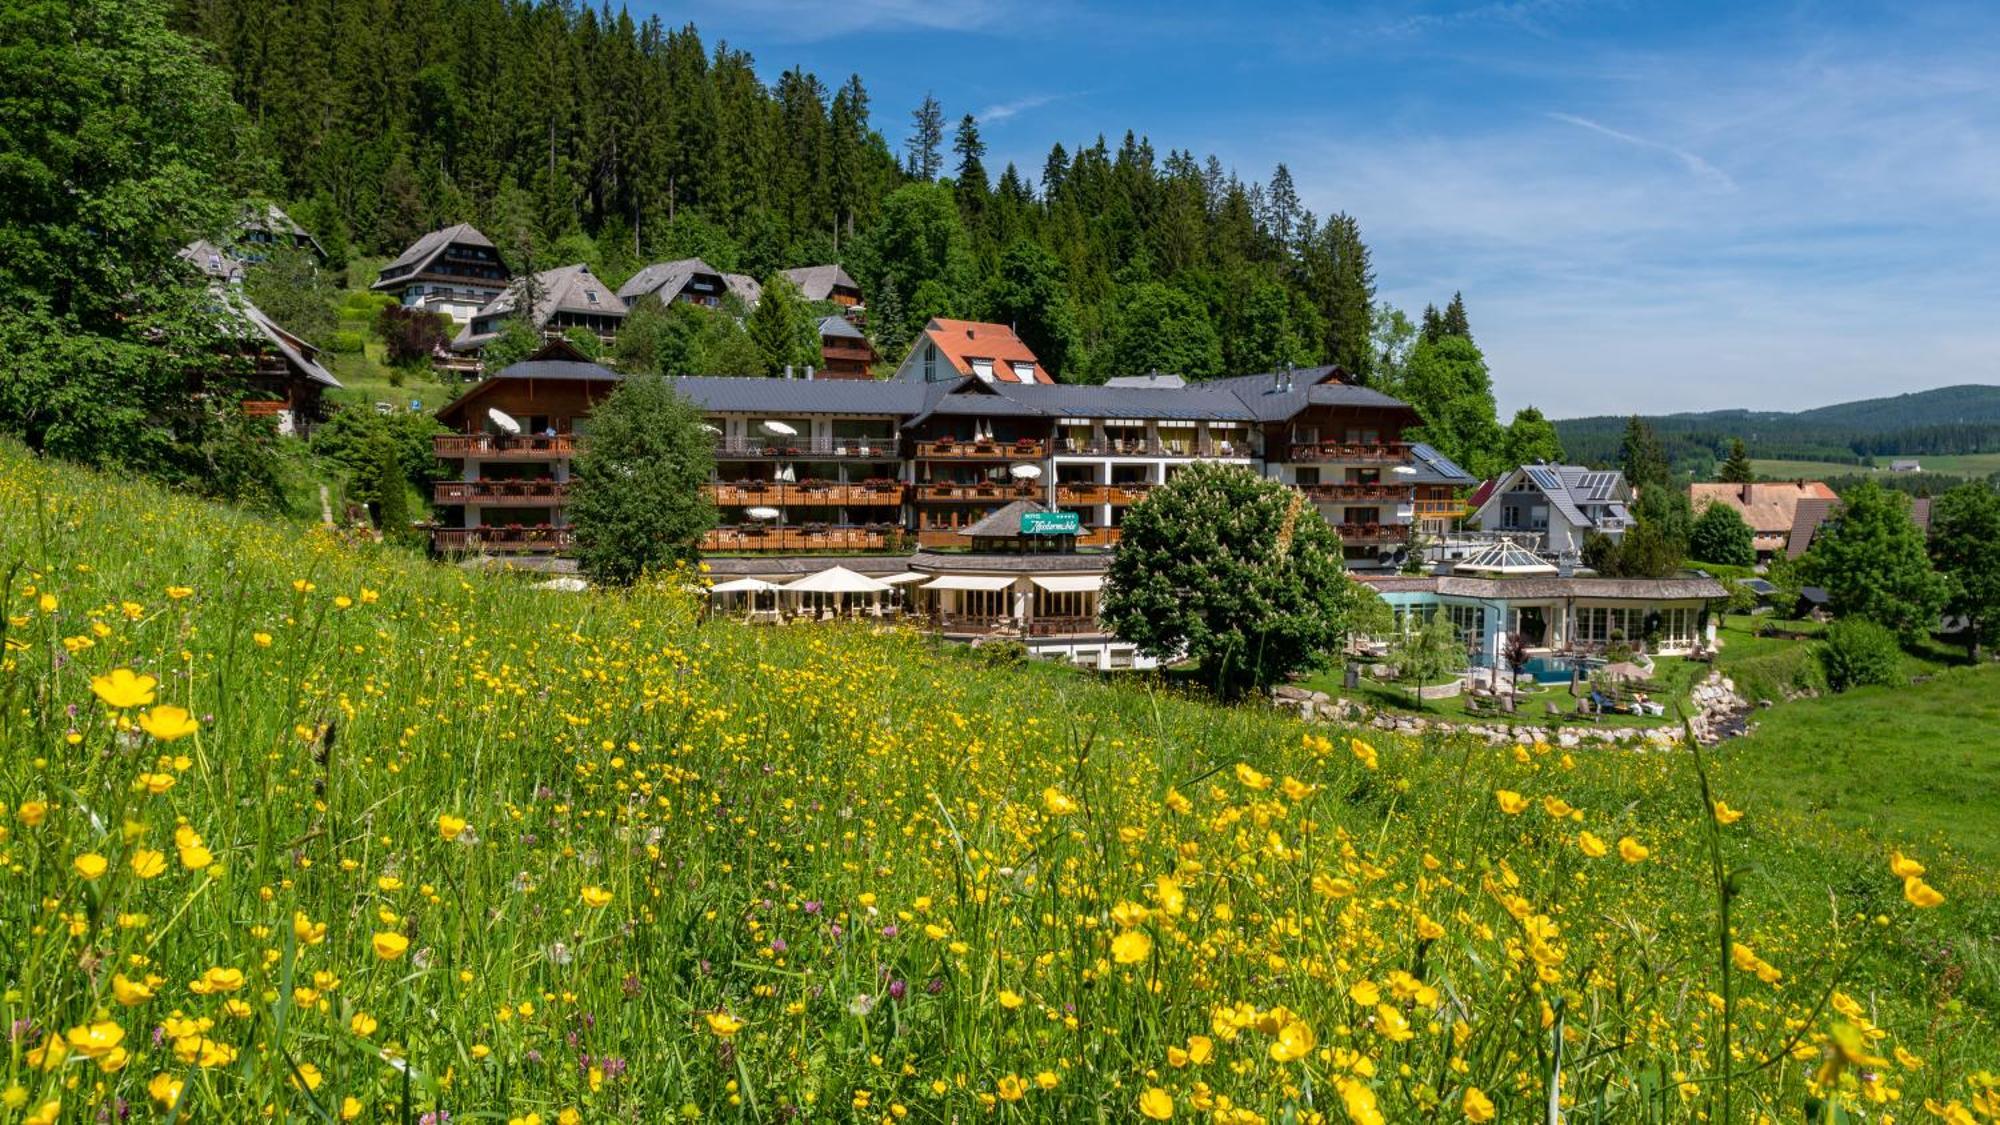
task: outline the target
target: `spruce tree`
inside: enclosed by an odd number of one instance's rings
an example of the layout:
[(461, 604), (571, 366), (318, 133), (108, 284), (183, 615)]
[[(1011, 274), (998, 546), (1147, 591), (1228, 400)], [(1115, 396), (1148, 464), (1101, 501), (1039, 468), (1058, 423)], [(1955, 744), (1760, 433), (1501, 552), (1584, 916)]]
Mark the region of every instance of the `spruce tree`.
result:
[(1439, 326), (1443, 334), (1463, 337), (1468, 340), (1473, 340), (1461, 292), (1455, 292), (1440, 319)]
[(1718, 471), (1718, 480), (1727, 483), (1748, 484), (1755, 480), (1755, 472), (1747, 453), (1745, 445), (1741, 438), (1733, 438), (1731, 444), (1729, 455)]
[(1635, 414), (1629, 417), (1621, 449), (1621, 467), (1629, 486), (1637, 492), (1652, 487), (1666, 487), (1672, 482), (1672, 474), (1666, 456), (1657, 436), (1650, 426)]
[(935, 181), (942, 167), (941, 148), (943, 141), (943, 114), (941, 104), (932, 94), (927, 93), (923, 102), (912, 114), (912, 131), (907, 141), (909, 175), (915, 179), (925, 182)]
[(762, 360), (763, 374), (780, 375), (789, 367), (802, 376), (806, 366), (820, 363), (819, 343), (816, 325), (799, 291), (783, 274), (774, 273), (765, 280), (759, 302), (748, 318), (746, 328)]
[(1446, 334), (1441, 317), (1435, 305), (1427, 303), (1422, 315), (1420, 325), (1420, 336), (1423, 342), (1435, 343)]
[(372, 484), (377, 500), (377, 524), (384, 541), (398, 544), (407, 543), (412, 536), (409, 496), (409, 483), (397, 448), (386, 426), (381, 426), (371, 440)]
[(961, 210), (971, 220), (975, 220), (984, 210), (991, 186), (982, 160), (986, 149), (979, 132), (977, 122), (973, 115), (967, 113), (961, 119), (954, 138), (953, 149), (958, 158), (955, 189)]

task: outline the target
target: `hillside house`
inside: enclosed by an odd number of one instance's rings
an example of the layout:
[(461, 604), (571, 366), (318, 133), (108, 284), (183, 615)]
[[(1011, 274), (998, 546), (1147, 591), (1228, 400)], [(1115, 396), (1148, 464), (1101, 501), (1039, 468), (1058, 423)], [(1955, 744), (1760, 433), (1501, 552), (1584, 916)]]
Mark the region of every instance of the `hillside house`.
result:
[(239, 257), (252, 262), (261, 261), (275, 249), (286, 248), (309, 252), (316, 259), (324, 260), (326, 252), (313, 236), (275, 204), (246, 204), (242, 210), (234, 235), (234, 250)]
[[(549, 337), (560, 337), (573, 328), (584, 328), (610, 344), (628, 311), (625, 302), (593, 275), (587, 265), (578, 264), (536, 273), (531, 279), (516, 278), (505, 291), (481, 308), (450, 346), (454, 352), (476, 352), (500, 334), (507, 320), (523, 315), (536, 330)], [(522, 307), (531, 288), (535, 296), (532, 308)]]
[(322, 392), (342, 386), (319, 360), (319, 348), (274, 322), (245, 295), (241, 288), (246, 264), (205, 240), (197, 240), (176, 253), (205, 276), (222, 317), (226, 337), (225, 356), (247, 366), (241, 373), (251, 392), (242, 405), (248, 415), (272, 417), (280, 433), (303, 434), (326, 416)]
[(1475, 509), (1466, 518), (1466, 525), (1481, 531), (1507, 534), (1518, 542), (1550, 556), (1580, 555), (1587, 536), (1594, 532), (1616, 540), (1633, 524), (1630, 508), (1635, 496), (1620, 471), (1543, 463), (1519, 467), (1481, 488), (1474, 498)]
[(1052, 384), (1054, 380), (1028, 346), (1006, 325), (936, 318), (928, 322), (893, 375), (896, 380), (935, 383), (970, 377), (981, 381), (1015, 384)]
[(443, 315), (460, 325), (467, 325), (480, 310), (503, 294), (512, 277), (491, 241), (468, 223), (426, 233), (381, 270), (371, 290), (397, 297), (404, 306)]
[(819, 377), (833, 379), (873, 379), (872, 368), (879, 358), (866, 335), (844, 316), (833, 315), (822, 318), (818, 325), (822, 359)]
[(1784, 482), (1734, 483), (1695, 483), (1690, 485), (1690, 504), (1697, 516), (1711, 504), (1720, 503), (1735, 509), (1752, 530), (1757, 561), (1763, 563), (1789, 555), (1789, 546), (1795, 540), (1808, 544), (1820, 524), (1824, 522), (1837, 496), (1823, 481), (1800, 481)]
[(616, 292), (628, 307), (648, 296), (655, 297), (664, 305), (678, 300), (711, 308), (720, 308), (726, 296), (734, 296), (747, 307), (756, 305), (761, 288), (755, 280), (746, 275), (725, 273), (710, 266), (698, 257), (651, 264), (635, 274)]
[(814, 302), (827, 302), (836, 306), (845, 314), (850, 310), (861, 308), (863, 303), (860, 285), (838, 263), (785, 269), (782, 274), (799, 289), (804, 299)]

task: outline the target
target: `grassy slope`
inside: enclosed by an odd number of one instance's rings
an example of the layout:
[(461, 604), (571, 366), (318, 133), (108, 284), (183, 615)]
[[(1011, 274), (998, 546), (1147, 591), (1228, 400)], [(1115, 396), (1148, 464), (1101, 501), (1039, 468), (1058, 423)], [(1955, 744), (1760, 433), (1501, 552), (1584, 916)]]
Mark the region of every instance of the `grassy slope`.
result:
[[(549, 594), (30, 461), (0, 445), (0, 554), (10, 643), (0, 682), (0, 1017), (32, 1031), (0, 1065), (0, 1085), (80, 1120), (113, 1095), (145, 1107), (153, 1075), (185, 1081), (189, 1115), (309, 1114), (312, 1099), (386, 1118), (423, 1113), (660, 1118), (681, 1108), (770, 1118), (787, 1106), (966, 1118), (1045, 1071), (1015, 1110), (1033, 1119), (1129, 1118), (1140, 1089), (1159, 1085), (1187, 1117), (1222, 1094), (1270, 1118), (1367, 1090), (1394, 1121), (1457, 1105), (1468, 1079), (1522, 1120), (1542, 1096), (1543, 1000), (1565, 1003), (1572, 1121), (1713, 1116), (1720, 1086), (1656, 1095), (1659, 1071), (1704, 1074), (1719, 1020), (1692, 997), (1717, 988), (1707, 818), (1684, 755), (1544, 754), (1378, 739), (1380, 770), (1273, 713), (1208, 705), (1039, 665), (993, 669), (904, 633), (843, 626), (769, 630), (694, 624), (676, 592)], [(1812, 1055), (1831, 1024), (1818, 1005), (1829, 970), (1857, 940), (1870, 949), (1841, 986), (1928, 1066), (1880, 1068), (1911, 1099), (1963, 1096), (1962, 1074), (1989, 1061), (2000, 980), (1983, 950), (1994, 902), (1958, 864), (1934, 864), (1945, 907), (1913, 912), (1882, 865), (1883, 840), (1779, 808), (1759, 773), (1727, 763), (1717, 793), (1750, 814), (1719, 838), (1724, 863), (1749, 870), (1735, 903), (1736, 935), (1787, 974), (1781, 987), (1738, 980), (1737, 1043), (1754, 1059), (1777, 1049), (1800, 1020)], [(199, 735), (164, 746), (116, 728), (89, 681), (118, 666), (148, 672), (202, 720)], [(36, 1030), (117, 1021), (133, 1056), (114, 1072), (77, 1057), (51, 1075), (26, 1062)], [(1353, 1004), (1349, 987), (1413, 969), (1453, 999), (1397, 1004), (1416, 1036), (1396, 1043), (1383, 1010)], [(1810, 1066), (1783, 1064), (1734, 1083), (1738, 1108), (1798, 1118)], [(1566, 800), (1583, 821), (1498, 811), (1494, 789)], [(1653, 848), (1637, 866), (1580, 853), (1578, 827)], [(157, 975), (157, 998), (126, 1008), (108, 1001), (110, 967)], [(1324, 1051), (1281, 1063), (1269, 1051), (1284, 1025), (1311, 1027)], [(217, 865), (184, 870), (170, 825), (199, 832)], [(189, 990), (212, 967), (246, 972), (241, 993)], [(1179, 1068), (1168, 1051), (1215, 1035), (1214, 1064)], [(1126, 965), (1111, 937), (1133, 923), (1152, 948)], [(113, 873), (89, 883), (71, 865), (85, 851), (109, 856)], [(1549, 920), (1530, 945), (1500, 895)], [(201, 1038), (238, 1052), (234, 1066), (198, 1068)], [(127, 862), (150, 846), (169, 870), (141, 881)], [(217, 1021), (198, 1035), (177, 1023), (154, 1045), (169, 1010)], [(724, 1045), (706, 1017), (721, 1010), (748, 1022)], [(384, 932), (412, 938), (395, 962), (369, 952)], [(1555, 953), (1537, 987), (1516, 957)], [(1262, 1014), (1241, 1030), (1215, 1012), (1240, 1005)], [(443, 814), (466, 818), (473, 836), (443, 839)], [(141, 772), (174, 780), (160, 796), (131, 784)], [(320, 1088), (301, 1091), (292, 1063), (314, 1066)], [(380, 1022), (366, 1039), (351, 1030), (358, 1012)], [(410, 1081), (375, 1054), (392, 1043)], [(291, 988), (320, 971), (317, 996)]]
[[(1862, 465), (1814, 461), (1797, 461), (1753, 459), (1753, 468), (1760, 477), (1783, 480), (1798, 478), (1810, 479), (1870, 472), (1886, 473), (1888, 462), (1896, 458), (1886, 455), (1877, 458), (1878, 466), (1872, 470)], [(1947, 475), (1984, 476), (2000, 471), (2000, 452), (1957, 455), (1915, 455), (1926, 472)]]

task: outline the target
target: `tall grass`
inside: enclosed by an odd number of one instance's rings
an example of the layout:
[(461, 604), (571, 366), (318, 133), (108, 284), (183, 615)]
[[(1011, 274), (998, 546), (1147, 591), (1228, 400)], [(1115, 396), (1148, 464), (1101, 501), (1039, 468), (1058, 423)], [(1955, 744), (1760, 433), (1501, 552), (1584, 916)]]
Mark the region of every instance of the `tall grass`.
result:
[[(1036, 665), (994, 669), (895, 629), (702, 625), (678, 579), (624, 594), (569, 595), (451, 569), (43, 463), (0, 450), (0, 573), (6, 573), (5, 657), (0, 669), (0, 967), (11, 1048), (0, 1070), (0, 1120), (296, 1118), (324, 1120), (1075, 1119), (1639, 1121), (1913, 1116), (1926, 1101), (1995, 1108), (1977, 1076), (1993, 1045), (1986, 1014), (1927, 953), (1958, 939), (1967, 904), (1949, 878), (1930, 876), (1952, 901), (1919, 912), (1881, 855), (1832, 850), (1749, 811), (1727, 827), (1712, 817), (1688, 757), (1351, 739), (1253, 708), (1223, 709)], [(1739, 802), (1724, 772), (1712, 799)]]

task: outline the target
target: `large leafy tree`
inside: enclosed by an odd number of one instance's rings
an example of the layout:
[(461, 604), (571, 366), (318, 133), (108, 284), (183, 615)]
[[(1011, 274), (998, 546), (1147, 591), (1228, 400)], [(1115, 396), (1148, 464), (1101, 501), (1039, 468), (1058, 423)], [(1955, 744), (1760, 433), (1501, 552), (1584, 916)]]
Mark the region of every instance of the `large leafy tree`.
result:
[(1509, 467), (1532, 464), (1541, 461), (1560, 463), (1564, 456), (1563, 448), (1554, 424), (1547, 419), (1539, 409), (1530, 406), (1517, 411), (1507, 428), (1505, 437), (1506, 463)]
[(1906, 644), (1920, 639), (1935, 626), (1948, 594), (1948, 583), (1932, 569), (1923, 534), (1910, 517), (1908, 497), (1867, 480), (1844, 496), (1842, 505), (1823, 528), (1805, 557), (1807, 576), (1828, 591), (1831, 607), (1837, 615), (1865, 617), (1894, 631)]
[(1970, 658), (1977, 660), (1981, 645), (2000, 643), (2000, 492), (1988, 484), (1968, 482), (1933, 499), (1931, 508), (1929, 550), (1936, 568), (1950, 583), (1946, 612), (1965, 621), (1962, 633)]
[(246, 333), (226, 302), (175, 256), (179, 247), (197, 236), (219, 237), (233, 210), (226, 176), (249, 175), (241, 157), (241, 124), (222, 73), (202, 63), (193, 44), (166, 29), (160, 0), (20, 0), (0, 7), (0, 350), (0, 424), (38, 450), (95, 463), (123, 463), (208, 492), (258, 499), (273, 498), (267, 435), (243, 421), (237, 406), (245, 364), (226, 359)]
[(1733, 506), (1713, 500), (1693, 522), (1689, 539), (1688, 553), (1694, 560), (1728, 566), (1751, 566), (1756, 562), (1753, 531)]
[(1341, 648), (1362, 593), (1345, 573), (1341, 543), (1333, 528), (1294, 491), (1238, 466), (1195, 462), (1128, 512), (1103, 603), (1106, 624), (1149, 656), (1165, 660), (1185, 657), (1198, 661), (1203, 678), (1226, 698), (1273, 684), (1290, 672), (1318, 665)]
[(1498, 422), (1490, 375), (1481, 352), (1468, 338), (1446, 335), (1433, 340), (1420, 340), (1412, 350), (1404, 368), (1399, 393), (1416, 408), (1424, 421), (1417, 435), (1477, 476), (1491, 476), (1507, 467), (1506, 437)]
[(873, 328), (889, 353), (914, 337), (928, 318), (922, 293), (928, 284), (952, 294), (968, 294), (975, 273), (971, 242), (950, 187), (930, 183), (903, 186), (884, 200), (880, 219), (857, 246), (854, 265), (858, 277), (871, 293), (890, 287), (908, 303), (898, 323), (874, 322)]
[(1008, 247), (986, 289), (985, 315), (995, 322), (1011, 325), (1025, 344), (1057, 378), (1061, 378), (1075, 348), (1078, 329), (1072, 299), (1063, 281), (1061, 264), (1049, 250), (1032, 241), (1020, 240)]
[(1221, 342), (1201, 302), (1181, 289), (1158, 283), (1146, 283), (1128, 288), (1119, 302), (1112, 321), (1106, 350), (1093, 371), (1099, 377), (1147, 374), (1154, 371), (1182, 375), (1190, 379), (1205, 379), (1222, 373)]
[(714, 524), (715, 510), (702, 489), (713, 469), (713, 445), (696, 408), (656, 375), (628, 377), (593, 411), (589, 441), (574, 462), (568, 509), (580, 569), (595, 582), (624, 585), (660, 567), (697, 561), (702, 535)]

